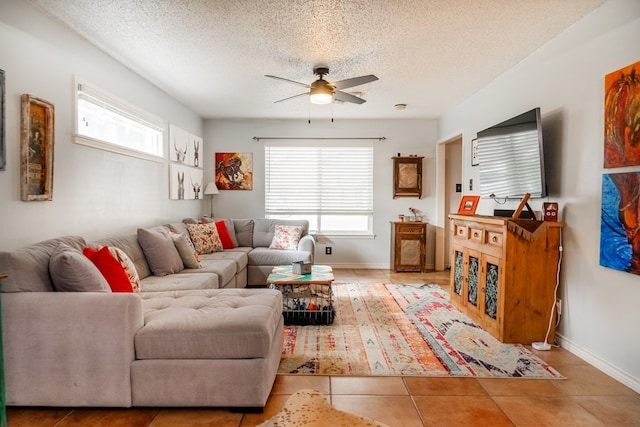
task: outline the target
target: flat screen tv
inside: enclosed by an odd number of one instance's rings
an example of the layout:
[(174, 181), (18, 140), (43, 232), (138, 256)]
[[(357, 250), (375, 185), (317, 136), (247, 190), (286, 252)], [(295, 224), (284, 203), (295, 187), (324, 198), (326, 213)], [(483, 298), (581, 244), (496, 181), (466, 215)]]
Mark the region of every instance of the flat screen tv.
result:
[(528, 192), (531, 198), (541, 198), (547, 196), (545, 178), (543, 143), (540, 108), (535, 108), (477, 133), (477, 154), (479, 165), (480, 192), (482, 198), (495, 198), (520, 199)]

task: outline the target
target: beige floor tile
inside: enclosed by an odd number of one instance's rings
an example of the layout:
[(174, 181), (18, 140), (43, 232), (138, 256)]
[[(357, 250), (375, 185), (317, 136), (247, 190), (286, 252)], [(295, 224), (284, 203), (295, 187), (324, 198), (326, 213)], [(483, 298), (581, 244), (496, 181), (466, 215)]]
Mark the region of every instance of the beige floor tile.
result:
[(112, 408), (108, 409), (102, 408), (79, 408), (75, 409), (61, 421), (55, 424), (56, 427), (79, 426), (108, 426), (113, 427), (144, 426), (148, 426), (158, 413), (158, 409), (130, 408)]
[(599, 426), (605, 425), (569, 396), (531, 396), (525, 397), (519, 396), (517, 397), (493, 397), (494, 401), (517, 426), (546, 426), (569, 427), (574, 426), (578, 427)]
[(477, 379), (480, 386), (491, 396), (548, 396), (561, 395), (560, 390), (551, 383), (557, 381), (564, 381), (562, 380), (524, 379), (515, 379), (501, 378), (499, 379)]
[(562, 367), (562, 372), (567, 378), (567, 380), (561, 381), (553, 381), (552, 384), (560, 390), (564, 395), (576, 395), (611, 396), (615, 395), (624, 396), (629, 396), (638, 395), (634, 391), (610, 377), (591, 365), (575, 365), (571, 366), (567, 365)]
[(486, 396), (414, 396), (413, 398), (424, 422), (424, 426), (450, 426), (454, 427), (465, 426), (501, 427), (514, 425), (490, 397)]
[(275, 416), (282, 408), (290, 395), (286, 395), (282, 394), (278, 395), (271, 394), (262, 413), (248, 413), (243, 415), (240, 427), (253, 427)]
[(608, 426), (640, 426), (640, 395), (636, 396), (578, 396), (572, 398), (584, 408)]
[(391, 426), (414, 427), (419, 427), (423, 426), (420, 416), (415, 407), (410, 396), (355, 396), (333, 395), (331, 400), (334, 407), (340, 410), (366, 417), (382, 422)]
[(72, 411), (68, 408), (43, 408), (21, 407), (9, 407), (7, 410), (8, 425), (12, 427), (52, 426), (55, 425)]
[(559, 347), (553, 347), (548, 351), (541, 351), (533, 349), (530, 344), (525, 346), (536, 356), (560, 371), (560, 367), (568, 365), (589, 365), (584, 360), (566, 350)]
[(475, 378), (439, 378), (417, 377), (403, 377), (410, 394), (414, 396), (448, 396), (481, 395), (487, 395), (487, 392), (483, 389)]
[(292, 394), (302, 389), (312, 389), (317, 390), (326, 395), (330, 394), (330, 376), (308, 375), (277, 375), (273, 388), (272, 387), (271, 395), (278, 394)]
[(170, 409), (162, 409), (149, 425), (149, 427), (194, 427), (205, 426), (228, 427), (238, 427), (243, 417), (243, 413), (234, 413), (226, 409), (184, 408)]
[(344, 395), (348, 394), (359, 395), (409, 395), (404, 383), (402, 377), (341, 377), (333, 376), (331, 379), (331, 395)]

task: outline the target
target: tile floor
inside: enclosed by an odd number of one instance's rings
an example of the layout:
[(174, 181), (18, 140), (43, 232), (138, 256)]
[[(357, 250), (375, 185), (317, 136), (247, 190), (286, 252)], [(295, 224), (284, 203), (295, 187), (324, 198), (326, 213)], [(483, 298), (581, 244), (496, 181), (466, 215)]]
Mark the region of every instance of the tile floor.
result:
[[(264, 411), (260, 414), (233, 413), (223, 409), (193, 408), (140, 408), (118, 409), (90, 408), (32, 408), (12, 407), (8, 409), (9, 427), (87, 426), (158, 427), (199, 426), (234, 427), (255, 426), (277, 413), (290, 394), (300, 389), (311, 388), (322, 391), (336, 408), (376, 419), (393, 427), (437, 426), (640, 426), (640, 395), (563, 349), (554, 348), (547, 352), (535, 353), (566, 376), (567, 380), (550, 380), (396, 377), (278, 376)], [(436, 283), (446, 287), (448, 283), (448, 272), (396, 274), (387, 270), (339, 270), (335, 272), (337, 281), (383, 282), (388, 283)]]

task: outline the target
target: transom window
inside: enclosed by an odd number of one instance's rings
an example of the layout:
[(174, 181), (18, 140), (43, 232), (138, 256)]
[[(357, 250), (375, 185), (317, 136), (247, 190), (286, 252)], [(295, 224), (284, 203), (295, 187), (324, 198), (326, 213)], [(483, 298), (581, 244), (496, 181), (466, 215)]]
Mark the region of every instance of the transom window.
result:
[(372, 235), (373, 197), (373, 143), (355, 143), (351, 141), (341, 144), (337, 141), (323, 142), (312, 144), (281, 144), (269, 143), (265, 148), (265, 213), (267, 218), (306, 219), (310, 221), (310, 229), (322, 234), (331, 235)]
[(164, 133), (165, 125), (164, 121), (101, 90), (84, 82), (76, 81), (75, 92), (76, 105), (75, 142), (110, 151), (142, 158), (160, 161), (164, 159)]

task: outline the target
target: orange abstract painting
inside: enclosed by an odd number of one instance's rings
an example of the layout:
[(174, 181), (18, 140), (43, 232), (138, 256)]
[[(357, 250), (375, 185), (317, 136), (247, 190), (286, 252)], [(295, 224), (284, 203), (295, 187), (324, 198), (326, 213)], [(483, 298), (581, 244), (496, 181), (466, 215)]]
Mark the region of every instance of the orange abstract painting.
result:
[(253, 178), (253, 153), (215, 153), (215, 184), (219, 190), (252, 190)]
[(604, 160), (604, 168), (613, 168), (640, 165), (640, 61), (611, 73), (605, 76), (604, 134), (605, 141)]

